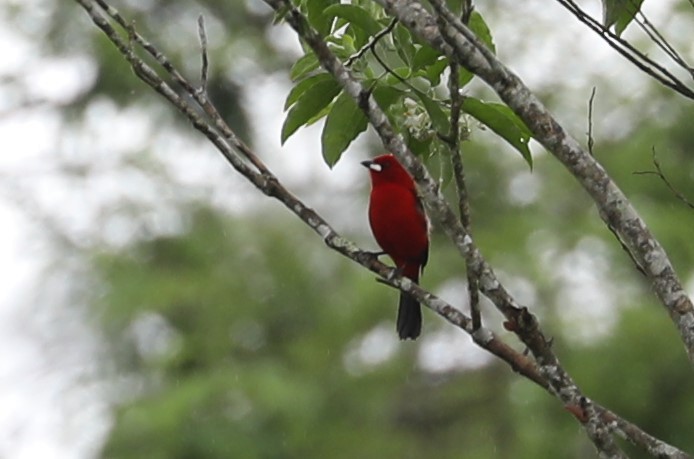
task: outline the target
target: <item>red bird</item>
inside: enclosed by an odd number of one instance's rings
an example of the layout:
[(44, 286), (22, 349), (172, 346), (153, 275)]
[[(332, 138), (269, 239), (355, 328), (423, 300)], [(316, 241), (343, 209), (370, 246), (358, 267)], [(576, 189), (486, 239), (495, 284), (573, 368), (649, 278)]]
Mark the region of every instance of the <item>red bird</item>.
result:
[[(372, 186), (369, 208), (369, 221), (375, 239), (384, 252), (392, 258), (397, 268), (402, 274), (415, 282), (419, 282), (419, 278), (428, 258), (428, 222), (421, 203), (417, 195), (413, 179), (392, 154), (385, 154), (361, 163), (369, 169)], [(400, 339), (416, 339), (421, 331), (422, 316), (419, 302), (409, 294), (401, 292), (400, 296), (396, 328)]]

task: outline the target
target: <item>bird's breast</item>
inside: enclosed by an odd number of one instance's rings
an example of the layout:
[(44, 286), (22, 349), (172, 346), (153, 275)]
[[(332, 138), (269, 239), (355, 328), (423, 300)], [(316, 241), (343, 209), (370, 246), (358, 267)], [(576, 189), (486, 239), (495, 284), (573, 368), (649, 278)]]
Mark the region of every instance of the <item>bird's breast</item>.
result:
[(427, 222), (418, 200), (413, 190), (400, 186), (388, 184), (383, 184), (372, 189), (369, 208), (369, 220), (375, 239), (384, 251), (391, 256), (397, 265), (402, 265), (409, 262), (421, 262), (423, 252), (427, 251), (428, 245)]

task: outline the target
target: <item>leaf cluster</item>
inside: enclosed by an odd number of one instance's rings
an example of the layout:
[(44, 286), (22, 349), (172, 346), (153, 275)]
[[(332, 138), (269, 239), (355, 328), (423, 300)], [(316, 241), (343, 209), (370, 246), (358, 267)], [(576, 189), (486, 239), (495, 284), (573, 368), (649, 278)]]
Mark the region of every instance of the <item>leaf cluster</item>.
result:
[[(331, 49), (349, 68), (353, 76), (364, 85), (398, 131), (406, 138), (409, 148), (425, 160), (447, 150), (446, 141), (453, 135), (467, 138), (473, 125), (470, 120), (490, 129), (516, 149), (532, 167), (532, 160), (528, 144), (532, 134), (523, 122), (504, 104), (482, 100), (467, 94), (467, 88), (474, 79), (474, 74), (459, 68), (457, 85), (462, 101), (462, 112), (467, 115), (458, 132), (451, 132), (451, 112), (453, 95), (449, 94), (447, 84), (452, 63), (450, 59), (420, 40), (404, 27), (386, 16), (381, 7), (370, 1), (359, 0), (344, 5), (334, 0), (301, 0), (297, 6), (307, 17), (310, 25), (325, 38)], [(310, 125), (325, 118), (322, 134), (322, 151), (325, 162), (332, 167), (354, 139), (367, 129), (367, 120), (360, 108), (343, 90), (330, 74), (321, 69), (316, 55), (306, 46), (305, 53), (293, 66), (290, 75), (295, 84), (285, 102), (286, 117), (281, 137), (283, 143), (301, 127)], [(468, 25), (490, 51), (495, 52), (495, 46), (490, 30), (481, 14), (473, 10)]]

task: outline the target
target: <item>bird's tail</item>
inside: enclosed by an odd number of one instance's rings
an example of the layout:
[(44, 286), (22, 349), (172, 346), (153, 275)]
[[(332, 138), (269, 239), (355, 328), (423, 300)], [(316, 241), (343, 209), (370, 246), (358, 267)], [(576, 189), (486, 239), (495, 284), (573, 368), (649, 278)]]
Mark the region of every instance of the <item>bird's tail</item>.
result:
[(422, 322), (422, 316), (420, 304), (415, 298), (405, 292), (401, 292), (400, 295), (397, 319), (397, 330), (400, 340), (410, 339), (414, 340), (420, 335)]
[[(414, 340), (420, 335), (422, 323), (422, 318), (421, 307), (418, 301), (412, 296), (404, 292), (400, 293), (398, 312), (396, 326), (398, 334), (401, 340), (410, 339)], [(415, 282), (419, 281), (420, 266), (416, 264), (406, 264), (403, 268), (403, 275), (409, 278)]]

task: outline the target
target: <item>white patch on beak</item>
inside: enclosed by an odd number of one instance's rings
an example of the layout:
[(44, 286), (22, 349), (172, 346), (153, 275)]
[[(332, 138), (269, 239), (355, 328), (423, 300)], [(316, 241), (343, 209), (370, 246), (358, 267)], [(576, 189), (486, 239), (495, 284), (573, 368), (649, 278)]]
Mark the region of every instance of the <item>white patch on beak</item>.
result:
[(375, 163), (370, 163), (368, 167), (369, 167), (369, 169), (374, 171), (377, 172), (381, 172), (383, 168), (381, 164)]

